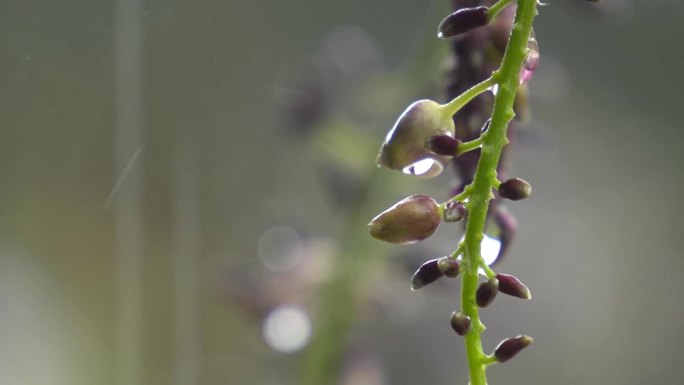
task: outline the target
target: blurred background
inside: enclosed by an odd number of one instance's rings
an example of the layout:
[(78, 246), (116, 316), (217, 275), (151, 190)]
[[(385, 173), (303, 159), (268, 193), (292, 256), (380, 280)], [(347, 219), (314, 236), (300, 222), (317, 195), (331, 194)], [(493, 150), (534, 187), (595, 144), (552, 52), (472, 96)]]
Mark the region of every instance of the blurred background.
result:
[[(41, 1), (4, 0), (0, 4), (0, 359), (0, 383), (9, 385), (300, 384), (467, 384), (463, 341), (449, 329), (449, 315), (458, 305), (459, 281), (443, 280), (414, 293), (409, 290), (409, 277), (422, 262), (451, 252), (462, 233), (461, 225), (443, 225), (431, 239), (412, 246), (385, 245), (368, 239), (365, 225), (373, 216), (409, 194), (429, 194), (444, 202), (455, 182), (452, 171), (425, 182), (374, 167), (376, 151), (395, 118), (413, 100), (430, 97), (443, 102), (449, 43), (435, 39), (436, 27), (450, 9), (449, 1), (286, 1), (88, 0)], [(556, 0), (541, 8), (535, 26), (542, 64), (530, 86), (531, 123), (521, 129), (510, 154), (509, 174), (529, 180), (536, 191), (530, 199), (508, 206), (520, 223), (510, 255), (496, 269), (519, 276), (532, 290), (534, 300), (527, 302), (501, 296), (483, 312), (486, 351), (503, 338), (527, 333), (536, 343), (510, 363), (489, 369), (490, 384), (610, 384), (679, 383), (683, 333), (681, 233), (682, 156), (681, 91), (684, 85), (681, 16), (684, 5), (676, 1), (606, 0), (597, 5), (577, 0)]]

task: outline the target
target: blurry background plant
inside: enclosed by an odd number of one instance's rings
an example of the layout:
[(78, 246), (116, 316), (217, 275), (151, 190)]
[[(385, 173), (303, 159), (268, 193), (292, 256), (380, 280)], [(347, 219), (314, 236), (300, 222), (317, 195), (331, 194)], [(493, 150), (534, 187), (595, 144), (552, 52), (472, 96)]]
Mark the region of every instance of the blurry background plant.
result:
[[(341, 382), (368, 384), (454, 383), (454, 373), (466, 373), (461, 343), (446, 321), (455, 305), (454, 295), (441, 281), (410, 294), (410, 276), (422, 262), (439, 256), (454, 243), (456, 226), (439, 226), (429, 245), (386, 246), (366, 238), (365, 224), (378, 210), (412, 194), (426, 194), (446, 200), (447, 171), (426, 185), (397, 175), (374, 176), (374, 153), (399, 109), (417, 98), (445, 99), (443, 89), (448, 45), (434, 38), (436, 25), (449, 10), (448, 1), (418, 2), (189, 2), (66, 1), (58, 2), (3, 2), (0, 6), (1, 97), (0, 106), (0, 375), (7, 384), (300, 384), (299, 369), (318, 317), (315, 302), (321, 286), (344, 258), (359, 266), (358, 299), (342, 354)], [(532, 125), (520, 130), (509, 171), (522, 170), (536, 194), (511, 208), (525, 226), (520, 229), (505, 272), (524, 277), (536, 300), (522, 305), (504, 296), (485, 314), (491, 331), (484, 342), (492, 347), (504, 337), (527, 332), (535, 336), (535, 346), (504, 369), (490, 371), (490, 383), (511, 383), (511, 377), (530, 383), (581, 383), (632, 384), (678, 381), (683, 312), (676, 294), (683, 289), (678, 200), (683, 186), (677, 94), (683, 83), (680, 16), (684, 6), (676, 1), (643, 2), (610, 0), (588, 6), (579, 1), (559, 0), (541, 8), (535, 27), (544, 51), (543, 63), (531, 83)]]

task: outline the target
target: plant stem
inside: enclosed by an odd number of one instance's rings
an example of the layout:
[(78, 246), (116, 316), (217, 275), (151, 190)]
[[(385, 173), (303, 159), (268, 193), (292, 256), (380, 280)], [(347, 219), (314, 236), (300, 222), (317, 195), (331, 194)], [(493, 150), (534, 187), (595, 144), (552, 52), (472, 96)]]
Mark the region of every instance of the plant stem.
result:
[(496, 83), (494, 77), (490, 77), (472, 87), (461, 94), (455, 98), (450, 102), (442, 106), (446, 115), (450, 117), (452, 116), (465, 105), (478, 95), (484, 92), (491, 87)]
[(509, 122), (514, 118), (513, 105), (519, 83), (519, 74), (526, 55), (527, 42), (532, 29), (532, 22), (536, 14), (537, 0), (519, 0), (512, 32), (500, 68), (491, 77), (499, 85), (497, 94), (495, 98), (490, 125), (484, 137), (479, 161), (471, 187), (468, 203), (468, 218), (465, 239), (464, 272), (462, 280), (462, 311), (471, 318), (472, 330), (464, 337), (469, 369), (470, 385), (487, 385), (486, 370), (487, 357), (483, 352), (481, 334), (485, 328), (480, 320), (476, 300), (476, 292), (478, 285), (478, 271), (481, 260), (481, 244), (488, 211), (489, 201), (492, 197), (492, 180), (496, 178), (496, 171), (503, 147), (508, 143), (506, 133)]

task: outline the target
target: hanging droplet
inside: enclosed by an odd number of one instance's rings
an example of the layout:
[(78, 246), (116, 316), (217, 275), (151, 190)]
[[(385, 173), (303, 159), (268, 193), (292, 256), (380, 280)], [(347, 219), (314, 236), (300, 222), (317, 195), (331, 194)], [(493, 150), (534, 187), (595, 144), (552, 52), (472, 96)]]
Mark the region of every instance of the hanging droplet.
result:
[(520, 84), (523, 84), (529, 81), (533, 76), (539, 64), (540, 58), (539, 49), (534, 32), (533, 30), (529, 37), (527, 47), (527, 55), (523, 64), (519, 78)]
[(418, 161), (410, 165), (403, 168), (402, 171), (404, 174), (416, 176), (426, 176), (439, 174), (443, 168), (442, 164), (430, 158), (426, 158)]

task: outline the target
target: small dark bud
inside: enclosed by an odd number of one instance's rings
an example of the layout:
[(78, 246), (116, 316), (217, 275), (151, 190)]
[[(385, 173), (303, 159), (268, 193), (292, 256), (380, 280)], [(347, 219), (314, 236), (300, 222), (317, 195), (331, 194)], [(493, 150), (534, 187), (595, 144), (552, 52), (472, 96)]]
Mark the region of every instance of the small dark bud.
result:
[(487, 307), (494, 299), (498, 291), (499, 281), (495, 278), (494, 278), (482, 283), (478, 288), (476, 294), (476, 301), (479, 307)]
[(471, 321), (470, 317), (461, 312), (456, 312), (456, 311), (452, 313), (450, 324), (452, 328), (458, 335), (463, 336), (469, 332), (471, 328)]
[(461, 141), (452, 137), (448, 135), (436, 135), (431, 137), (426, 141), (425, 146), (427, 149), (436, 154), (446, 156), (455, 156), (459, 145), (461, 144)]
[(444, 275), (450, 278), (454, 278), (458, 276), (459, 273), (460, 263), (459, 261), (453, 258), (449, 257), (443, 257), (438, 260), (438, 266)]
[(439, 206), (433, 198), (423, 195), (415, 195), (404, 199), (375, 217), (368, 225), (370, 234), (375, 238), (386, 242), (402, 244), (407, 244), (414, 243), (430, 236), (436, 229), (441, 222)]
[(466, 218), (468, 213), (465, 205), (461, 202), (456, 201), (451, 199), (445, 206), (443, 217), (444, 222), (456, 222)]
[(522, 179), (518, 178), (512, 178), (501, 183), (498, 190), (501, 197), (515, 201), (524, 199), (530, 196), (532, 191), (531, 185), (527, 182)]
[(447, 16), (440, 24), (438, 30), (438, 38), (448, 38), (456, 36), (486, 25), (489, 23), (488, 13), (488, 8), (484, 6), (478, 6), (480, 7), (467, 8), (461, 9)]
[(522, 349), (528, 346), (533, 343), (533, 338), (525, 335), (521, 335), (513, 338), (506, 339), (499, 344), (496, 348), (494, 354), (498, 362), (505, 362), (509, 360), (519, 353)]
[(433, 259), (422, 264), (414, 274), (411, 281), (411, 289), (415, 291), (435, 281), (445, 275), (438, 265), (441, 259)]
[(519, 279), (514, 276), (505, 274), (498, 273), (496, 276), (499, 282), (499, 286), (498, 290), (505, 294), (524, 299), (531, 299), (531, 294), (529, 290)]

